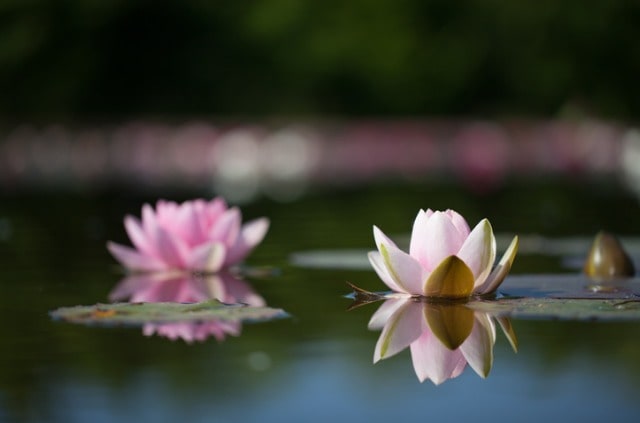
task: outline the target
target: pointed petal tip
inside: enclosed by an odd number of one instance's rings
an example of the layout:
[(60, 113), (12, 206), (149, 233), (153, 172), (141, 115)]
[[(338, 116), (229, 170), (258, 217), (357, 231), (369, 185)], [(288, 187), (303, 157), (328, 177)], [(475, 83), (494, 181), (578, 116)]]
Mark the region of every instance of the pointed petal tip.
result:
[(483, 284), (475, 288), (473, 293), (480, 295), (486, 295), (495, 292), (502, 283), (510, 271), (518, 250), (519, 242), (519, 237), (515, 235), (502, 257), (496, 266)]

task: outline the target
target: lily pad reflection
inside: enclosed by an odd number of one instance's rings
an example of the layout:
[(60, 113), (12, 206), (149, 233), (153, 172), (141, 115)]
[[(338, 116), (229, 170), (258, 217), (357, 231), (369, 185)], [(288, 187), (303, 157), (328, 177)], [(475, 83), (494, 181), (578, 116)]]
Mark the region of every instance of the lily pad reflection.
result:
[(101, 304), (96, 305), (61, 308), (52, 312), (52, 317), (70, 322), (77, 323), (111, 325), (122, 324), (142, 326), (144, 335), (149, 336), (156, 334), (166, 337), (172, 340), (181, 339), (189, 343), (196, 341), (203, 341), (212, 336), (221, 341), (228, 336), (240, 336), (243, 322), (249, 321), (253, 322), (270, 320), (288, 316), (283, 310), (267, 307), (263, 298), (245, 281), (227, 272), (215, 274), (197, 275), (181, 273), (159, 273), (139, 274), (126, 277), (111, 292), (110, 299), (114, 301), (130, 301), (129, 303)]
[(514, 349), (518, 348), (515, 334), (508, 319), (494, 318), (488, 313), (471, 309), (464, 304), (431, 303), (410, 298), (391, 298), (384, 301), (369, 321), (369, 329), (382, 331), (375, 348), (374, 363), (393, 356), (406, 348), (410, 348), (414, 371), (420, 381), (430, 380), (437, 385), (460, 375), (468, 364), (478, 375), (484, 378), (488, 376), (493, 364), (493, 349), (496, 339), (495, 321), (497, 321)]

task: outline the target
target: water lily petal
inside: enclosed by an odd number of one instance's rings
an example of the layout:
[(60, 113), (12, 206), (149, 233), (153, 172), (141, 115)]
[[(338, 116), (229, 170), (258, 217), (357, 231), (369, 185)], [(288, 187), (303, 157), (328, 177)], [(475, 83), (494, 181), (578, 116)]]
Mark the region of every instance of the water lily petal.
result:
[(485, 295), (494, 292), (504, 280), (510, 270), (516, 255), (518, 248), (518, 237), (515, 236), (496, 267), (490, 274), (482, 285), (475, 288), (474, 292), (479, 295)]
[(270, 226), (270, 221), (266, 218), (261, 218), (248, 222), (242, 226), (240, 233), (235, 242), (227, 252), (227, 256), (225, 260), (225, 264), (228, 265), (237, 263), (243, 260), (264, 238)]
[(230, 246), (235, 244), (240, 231), (241, 223), (241, 214), (238, 208), (234, 207), (234, 208), (229, 209), (223, 213), (211, 228), (209, 235), (209, 239), (222, 242), (226, 245)]
[(428, 213), (420, 209), (414, 221), (410, 241), (409, 254), (414, 257), (418, 259), (425, 254), (424, 249), (424, 245), (423, 240), (425, 236), (426, 223), (428, 219), (433, 213), (429, 208)]
[(378, 250), (380, 250), (380, 246), (383, 244), (387, 246), (391, 246), (395, 248), (398, 248), (396, 244), (388, 237), (376, 226), (374, 224), (373, 229), (374, 239)]
[(407, 303), (408, 299), (391, 298), (384, 301), (372, 316), (368, 324), (368, 329), (373, 330), (378, 330), (383, 328), (389, 320), (392, 315), (401, 307)]
[(148, 238), (148, 234), (144, 231), (141, 224), (137, 218), (127, 215), (124, 220), (125, 229), (129, 237), (136, 249), (143, 254), (151, 256), (157, 256), (157, 251), (153, 242), (153, 241)]
[(155, 237), (157, 244), (158, 254), (170, 267), (183, 268), (188, 259), (189, 253), (189, 249), (182, 239), (174, 236), (163, 228), (158, 226), (155, 231)]
[(460, 346), (460, 350), (469, 364), (480, 377), (487, 377), (492, 367), (493, 359), (493, 348), (495, 341), (495, 327), (489, 316), (483, 313), (477, 313), (475, 323), (472, 332), (464, 343)]
[(459, 298), (471, 296), (474, 284), (474, 278), (472, 273), (468, 266), (461, 259), (456, 256), (449, 256), (443, 260), (429, 276), (424, 285), (423, 295), (433, 297)]
[(144, 271), (150, 271), (165, 270), (167, 267), (165, 263), (153, 257), (146, 255), (144, 255), (133, 249), (113, 242), (108, 242), (107, 247), (111, 254), (125, 267), (133, 270)]
[(419, 224), (414, 230), (411, 241), (411, 255), (417, 259), (425, 269), (432, 270), (447, 257), (458, 253), (465, 240), (447, 214), (436, 210), (428, 219), (416, 219)]
[(449, 217), (454, 225), (458, 230), (458, 231), (463, 238), (467, 238), (470, 233), (470, 229), (468, 224), (466, 220), (460, 214), (453, 210), (449, 209), (446, 212)]
[(185, 202), (178, 207), (175, 217), (174, 231), (179, 234), (186, 243), (190, 246), (194, 246), (200, 244), (206, 240), (206, 235), (201, 224), (195, 205), (191, 202)]
[(475, 227), (468, 236), (457, 255), (460, 258), (467, 264), (473, 273), (475, 281), (474, 284), (477, 287), (484, 283), (491, 271), (496, 255), (496, 241), (490, 224), (487, 219), (482, 219)]
[(225, 246), (219, 242), (211, 242), (199, 246), (190, 251), (189, 255), (186, 262), (189, 269), (208, 272), (216, 272), (221, 269), (225, 260), (226, 250)]
[(387, 286), (392, 290), (398, 292), (404, 292), (404, 289), (397, 284), (389, 273), (381, 255), (379, 251), (372, 251), (368, 253), (368, 258), (374, 269), (378, 275)]
[(423, 320), (421, 304), (410, 301), (407, 301), (390, 317), (381, 334), (376, 345), (374, 355), (374, 363), (378, 361), (392, 356), (403, 350), (419, 337), (422, 332), (423, 324)]
[(450, 378), (458, 376), (466, 363), (460, 350), (458, 349), (452, 351), (443, 345), (431, 331), (425, 331), (420, 337), (413, 342), (410, 346), (413, 366), (418, 379), (422, 382), (429, 378), (434, 384), (438, 385)]
[(390, 239), (385, 236), (380, 229), (374, 226), (374, 236), (385, 266), (389, 274), (395, 283), (400, 289), (400, 292), (405, 292), (418, 295), (422, 294), (422, 286), (426, 273), (422, 266), (413, 257), (399, 249)]

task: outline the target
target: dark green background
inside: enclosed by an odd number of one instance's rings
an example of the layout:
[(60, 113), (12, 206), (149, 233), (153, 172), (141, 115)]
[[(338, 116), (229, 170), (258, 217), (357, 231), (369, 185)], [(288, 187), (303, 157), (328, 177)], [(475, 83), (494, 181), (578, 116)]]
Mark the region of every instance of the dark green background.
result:
[(635, 119), (640, 111), (640, 85), (636, 82), (640, 69), (640, 2), (624, 0), (600, 2), (533, 0), (510, 2), (490, 0), (384, 0), (314, 1), (278, 0), (217, 1), (189, 0), (179, 2), (76, 0), (3, 0), (0, 5), (0, 115), (14, 120), (101, 119), (143, 114), (157, 116), (214, 115), (480, 115), (485, 116), (593, 114), (610, 118)]

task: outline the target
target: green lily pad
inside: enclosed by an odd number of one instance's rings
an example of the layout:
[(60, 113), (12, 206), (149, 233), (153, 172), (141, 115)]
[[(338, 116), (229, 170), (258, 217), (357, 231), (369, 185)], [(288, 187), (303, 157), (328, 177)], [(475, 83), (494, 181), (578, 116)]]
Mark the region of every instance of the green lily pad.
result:
[(539, 297), (589, 299), (608, 299), (617, 300), (640, 299), (640, 277), (621, 278), (612, 280), (599, 280), (595, 278), (591, 278), (583, 274), (538, 274), (534, 275), (509, 275), (497, 291), (506, 297)]
[(108, 325), (143, 325), (149, 323), (161, 323), (196, 322), (216, 320), (231, 321), (265, 321), (289, 316), (284, 310), (267, 307), (257, 307), (240, 304), (224, 304), (216, 300), (210, 300), (205, 302), (195, 303), (125, 303), (99, 304), (88, 306), (61, 307), (49, 313), (53, 319), (74, 323)]
[(624, 320), (629, 321), (640, 320), (640, 299), (629, 300), (557, 298), (527, 298), (505, 298), (487, 301), (470, 301), (467, 306), (475, 310), (489, 313), (494, 316), (509, 317), (519, 319), (547, 319), (570, 320)]
[[(499, 289), (500, 295), (496, 298), (480, 298), (472, 297), (460, 303), (480, 312), (486, 312), (497, 318), (507, 317), (517, 319), (587, 320), (616, 321), (640, 321), (640, 278), (628, 278), (611, 281), (597, 281), (582, 275), (526, 275), (510, 276)], [(348, 309), (353, 309), (366, 304), (396, 297), (400, 294), (389, 292), (368, 292), (349, 283), (354, 292), (349, 297), (354, 300)], [(414, 300), (432, 302), (434, 299), (414, 297)]]

